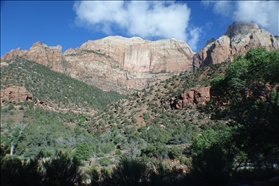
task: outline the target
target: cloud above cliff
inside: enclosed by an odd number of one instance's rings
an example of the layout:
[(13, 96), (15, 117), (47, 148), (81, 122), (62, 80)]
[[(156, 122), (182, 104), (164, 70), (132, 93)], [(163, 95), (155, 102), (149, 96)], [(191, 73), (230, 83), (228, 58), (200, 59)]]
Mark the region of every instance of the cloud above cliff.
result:
[(271, 33), (275, 35), (279, 35), (279, 2), (277, 1), (268, 1), (264, 0), (252, 1), (214, 1), (204, 0), (206, 1), (202, 1), (202, 4), (206, 7), (204, 8), (209, 8), (211, 5), (213, 9), (213, 12), (226, 18), (232, 19), (232, 21), (252, 21), (256, 23)]
[(234, 20), (239, 21), (251, 21), (255, 22), (270, 32), (275, 35), (279, 35), (279, 2), (277, 1), (256, 1), (252, 2), (246, 1), (239, 1), (236, 6), (236, 9), (233, 14)]
[(93, 31), (98, 32), (103, 32), (109, 35), (113, 35), (119, 33), (130, 36), (139, 36), (146, 39), (174, 38), (178, 40), (182, 40), (187, 42), (193, 50), (197, 47), (197, 43), (199, 40), (199, 35), (201, 31), (201, 28), (194, 27), (188, 28), (190, 19), (191, 9), (183, 2), (178, 3), (173, 1), (169, 2), (157, 1), (100, 1), (102, 2), (94, 1), (81, 1), (75, 3), (73, 8), (76, 14), (75, 23), (79, 26), (88, 28)]

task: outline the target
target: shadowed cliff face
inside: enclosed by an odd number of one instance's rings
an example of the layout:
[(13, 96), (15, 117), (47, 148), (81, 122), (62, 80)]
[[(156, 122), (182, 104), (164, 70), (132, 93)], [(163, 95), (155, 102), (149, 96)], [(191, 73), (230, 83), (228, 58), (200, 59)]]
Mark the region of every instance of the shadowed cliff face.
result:
[(23, 57), (27, 59), (49, 67), (53, 70), (59, 72), (64, 73), (74, 78), (108, 91), (112, 90), (125, 94), (134, 92), (136, 90), (140, 90), (161, 80), (167, 79), (173, 75), (178, 73), (212, 64), (220, 63), (224, 61), (232, 61), (235, 56), (239, 54), (245, 54), (249, 49), (259, 47), (265, 47), (269, 50), (278, 49), (279, 42), (278, 37), (273, 36), (254, 23), (246, 23), (238, 22), (232, 24), (224, 35), (219, 38), (208, 43), (202, 50), (195, 54), (191, 50), (187, 43), (181, 41), (164, 39), (166, 40), (151, 41), (145, 40), (138, 37), (126, 38), (118, 36), (111, 36), (98, 40), (85, 42), (79, 48), (69, 49), (63, 53), (60, 45), (52, 47), (46, 45), (39, 42), (35, 43), (29, 50), (20, 50), (19, 48), (8, 53), (1, 60), (8, 60), (17, 57)]
[(254, 23), (236, 22), (229, 26), (225, 34), (216, 40), (207, 44), (204, 48), (194, 55), (193, 60), (193, 69), (197, 68), (212, 64), (220, 63), (226, 61), (232, 61), (236, 55), (242, 54), (243, 55), (252, 48), (263, 47), (270, 51), (271, 50), (278, 50), (279, 42), (278, 37), (273, 36), (268, 32), (263, 29), (259, 28), (257, 24)]

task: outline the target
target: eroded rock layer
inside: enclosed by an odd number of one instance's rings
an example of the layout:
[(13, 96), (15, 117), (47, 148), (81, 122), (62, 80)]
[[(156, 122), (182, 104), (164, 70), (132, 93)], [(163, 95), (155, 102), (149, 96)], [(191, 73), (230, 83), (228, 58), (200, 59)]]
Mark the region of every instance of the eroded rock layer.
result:
[(81, 45), (79, 48), (71, 48), (62, 53), (62, 48), (60, 45), (56, 46), (48, 46), (40, 42), (35, 43), (29, 50), (22, 50), (19, 48), (8, 53), (2, 57), (1, 61), (12, 59), (18, 57), (22, 57), (27, 59), (49, 67), (56, 72), (64, 73), (74, 78), (107, 91), (111, 90), (126, 94), (134, 92), (136, 90), (140, 90), (161, 80), (167, 79), (173, 75), (178, 73), (195, 69), (211, 64), (220, 63), (226, 61), (232, 61), (236, 55), (244, 54), (252, 48), (260, 47), (264, 47), (270, 50), (278, 50), (279, 42), (278, 37), (272, 35), (254, 23), (235, 22), (229, 27), (225, 34), (216, 40), (211, 39), (204, 48), (195, 54), (188, 45), (187, 43), (173, 39), (167, 39), (155, 41), (144, 40), (138, 37), (126, 38), (118, 36), (111, 36), (95, 41), (90, 40)]
[(91, 40), (81, 45), (81, 47), (74, 49), (72, 48), (62, 53), (62, 48), (60, 45), (52, 47), (46, 45), (39, 42), (35, 43), (29, 50), (22, 50), (19, 48), (8, 53), (1, 60), (8, 60), (17, 57), (23, 57), (27, 59), (49, 67), (53, 70), (59, 72), (64, 73), (72, 77), (98, 87), (104, 90), (111, 91), (109, 90), (117, 91), (121, 93), (130, 93), (136, 90), (140, 90), (160, 80), (163, 80), (183, 71), (192, 69), (193, 52), (185, 42), (174, 40), (167, 40), (152, 41), (144, 40), (138, 37), (129, 38), (125, 38), (118, 36), (111, 36), (100, 40), (92, 41)]

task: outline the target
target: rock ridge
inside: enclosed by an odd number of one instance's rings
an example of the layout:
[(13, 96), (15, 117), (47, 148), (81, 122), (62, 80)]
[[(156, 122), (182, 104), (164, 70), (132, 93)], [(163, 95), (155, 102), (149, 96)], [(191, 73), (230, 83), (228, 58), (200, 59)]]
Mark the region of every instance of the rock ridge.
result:
[(195, 54), (187, 43), (173, 39), (163, 39), (155, 41), (145, 40), (139, 37), (126, 38), (121, 36), (109, 36), (105, 38), (97, 40), (90, 40), (84, 43), (79, 48), (71, 48), (62, 53), (62, 46), (48, 46), (40, 42), (34, 43), (29, 50), (22, 50), (19, 48), (12, 50), (1, 58), (1, 61), (9, 60), (18, 57), (22, 57), (27, 59), (49, 67), (56, 72), (64, 73), (74, 78), (107, 91), (115, 91), (126, 94), (133, 93), (134, 91), (141, 90), (160, 81), (182, 72), (189, 71), (211, 64), (220, 63), (226, 61), (232, 61), (236, 55), (244, 54), (252, 48), (260, 47), (264, 47), (268, 50), (278, 50), (279, 42), (279, 38), (271, 34), (252, 22), (248, 23), (244, 22), (236, 22), (229, 26), (225, 34), (217, 39), (212, 39), (208, 41), (205, 47)]
[(193, 56), (193, 69), (199, 68), (207, 65), (220, 63), (225, 61), (229, 61), (229, 62), (233, 60), (235, 56), (240, 55), (245, 55), (247, 51), (253, 48), (262, 47), (266, 48), (268, 51), (273, 50), (279, 50), (279, 41), (278, 37), (272, 35), (265, 30), (259, 27), (256, 23), (252, 22), (235, 22), (231, 25), (230, 25), (224, 35), (215, 40), (210, 40), (206, 46)]

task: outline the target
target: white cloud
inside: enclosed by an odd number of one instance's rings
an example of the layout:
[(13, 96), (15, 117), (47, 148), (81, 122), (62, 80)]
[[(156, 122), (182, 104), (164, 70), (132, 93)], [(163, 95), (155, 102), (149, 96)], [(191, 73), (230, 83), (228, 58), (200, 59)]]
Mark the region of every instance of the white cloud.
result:
[(207, 8), (211, 5), (213, 5), (213, 11), (214, 13), (223, 15), (228, 16), (231, 14), (233, 3), (229, 1), (225, 1), (221, 0), (218, 1), (204, 0), (200, 2), (202, 3), (202, 5), (206, 8)]
[(239, 21), (251, 21), (255, 22), (270, 32), (275, 35), (279, 35), (279, 6), (279, 2), (277, 1), (239, 1), (233, 15), (234, 20)]
[(263, 0), (253, 1), (245, 1), (241, 0), (237, 1), (211, 1), (207, 0), (209, 1), (202, 1), (202, 4), (208, 9), (209, 5), (213, 5), (213, 12), (217, 14), (221, 15), (232, 20), (233, 21), (252, 21), (256, 23), (268, 31), (275, 35), (279, 35), (279, 2), (277, 1), (267, 1)]
[(76, 14), (76, 18), (75, 21), (77, 25), (89, 28), (90, 30), (101, 31), (107, 34), (112, 34), (120, 30), (126, 35), (133, 36), (139, 36), (146, 39), (159, 38), (175, 38), (179, 40), (188, 41), (191, 48), (196, 48), (197, 42), (199, 38), (200, 31), (198, 31), (198, 28), (189, 29), (188, 26), (190, 19), (191, 10), (187, 6), (185, 3), (177, 3), (173, 1), (169, 2), (157, 1), (100, 1), (102, 2), (94, 1), (83, 1), (74, 3), (74, 10)]
[(197, 49), (197, 44), (199, 40), (200, 35), (202, 31), (202, 29), (197, 27), (194, 28), (189, 31), (190, 38), (192, 38), (188, 40), (188, 42), (189, 46), (193, 46), (190, 48), (194, 51), (198, 50)]
[(230, 16), (231, 12), (231, 9), (233, 5), (232, 6), (232, 2), (228, 1), (217, 1), (214, 6), (213, 11), (218, 14), (221, 14), (226, 16)]

